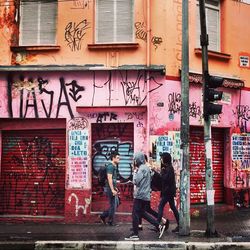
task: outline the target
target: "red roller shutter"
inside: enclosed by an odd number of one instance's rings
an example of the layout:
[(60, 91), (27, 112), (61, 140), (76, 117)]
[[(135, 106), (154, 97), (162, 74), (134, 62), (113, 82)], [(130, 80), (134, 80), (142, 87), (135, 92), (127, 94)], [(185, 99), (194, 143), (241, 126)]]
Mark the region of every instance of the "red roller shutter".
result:
[[(191, 200), (191, 204), (200, 203), (206, 203), (206, 193), (205, 170), (205, 154), (204, 137), (203, 128), (191, 127), (190, 132), (190, 184)], [(212, 152), (213, 156), (212, 160), (213, 168), (214, 183), (215, 195), (215, 202), (223, 202), (223, 192), (224, 184), (223, 186), (224, 166), (224, 140), (223, 129), (212, 128)]]
[(0, 214), (4, 215), (29, 216), (64, 216), (64, 210), (65, 175), (65, 149), (66, 139), (65, 130), (26, 130), (24, 131), (3, 131), (2, 136), (2, 158), (0, 188), (1, 186)]
[(103, 188), (98, 184), (97, 174), (100, 167), (106, 164), (109, 160), (110, 153), (113, 151), (118, 151), (120, 155), (120, 162), (118, 168), (118, 187), (120, 191), (120, 197), (122, 202), (118, 209), (118, 212), (132, 212), (133, 188), (133, 184), (131, 183), (132, 177), (132, 164), (134, 149), (134, 123), (97, 123), (92, 125), (92, 211), (97, 212), (103, 211), (108, 205), (107, 198), (103, 192)]

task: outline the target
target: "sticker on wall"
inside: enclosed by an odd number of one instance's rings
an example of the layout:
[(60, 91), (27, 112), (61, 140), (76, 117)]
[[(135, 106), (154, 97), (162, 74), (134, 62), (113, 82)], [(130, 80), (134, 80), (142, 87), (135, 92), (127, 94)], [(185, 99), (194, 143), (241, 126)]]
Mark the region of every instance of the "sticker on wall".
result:
[(249, 67), (250, 66), (249, 63), (249, 56), (240, 56), (240, 67)]
[(246, 170), (250, 171), (250, 133), (246, 134), (233, 134), (232, 137), (232, 160), (234, 168), (236, 168), (240, 170)]
[(88, 170), (88, 138), (89, 138), (87, 130), (73, 130), (69, 131), (69, 186), (72, 188), (81, 188), (88, 189), (90, 188), (90, 184), (88, 180), (89, 171)]

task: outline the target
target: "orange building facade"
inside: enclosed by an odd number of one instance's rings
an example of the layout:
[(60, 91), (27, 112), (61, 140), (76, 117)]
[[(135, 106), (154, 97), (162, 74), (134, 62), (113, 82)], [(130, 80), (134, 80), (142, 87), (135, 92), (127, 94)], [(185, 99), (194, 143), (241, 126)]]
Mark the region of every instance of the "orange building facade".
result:
[[(160, 152), (172, 153), (177, 182), (179, 187), (181, 153), (180, 144), (181, 84), (180, 76), (182, 47), (182, 1), (149, 0), (109, 1), (95, 0), (51, 1), (32, 1), (22, 0), (13, 2), (8, 0), (0, 2), (0, 109), (1, 187), (0, 218), (10, 220), (30, 220), (76, 222), (93, 222), (107, 204), (105, 196), (97, 178), (100, 167), (108, 162), (111, 151), (118, 150), (122, 158), (117, 171), (122, 202), (118, 210), (119, 220), (129, 220), (128, 213), (132, 212), (132, 161), (134, 152), (143, 151), (158, 165)], [(206, 4), (209, 38), (209, 74), (223, 77), (223, 113), (212, 119), (212, 138), (215, 203), (238, 204), (248, 206), (250, 183), (250, 61), (250, 28), (247, 22), (250, 11), (250, 4), (232, 0), (207, 0)], [(192, 204), (202, 204), (206, 202), (203, 130), (202, 79), (201, 51), (199, 43), (199, 24), (198, 1), (192, 0), (189, 4), (190, 109), (190, 196)], [(155, 209), (160, 194), (153, 192), (152, 199)]]

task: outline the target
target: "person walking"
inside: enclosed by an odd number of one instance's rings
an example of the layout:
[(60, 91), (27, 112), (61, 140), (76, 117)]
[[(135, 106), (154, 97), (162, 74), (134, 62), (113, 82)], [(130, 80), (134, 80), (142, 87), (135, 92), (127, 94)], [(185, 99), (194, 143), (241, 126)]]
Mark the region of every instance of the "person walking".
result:
[[(144, 154), (145, 160), (145, 164), (150, 168), (151, 178), (151, 191), (160, 191), (161, 189), (161, 177), (159, 173), (155, 171), (155, 168), (149, 163), (148, 158), (146, 154)], [(151, 201), (147, 201), (147, 204), (145, 208), (147, 213), (151, 215), (157, 219), (158, 219), (158, 212), (157, 212), (153, 209), (152, 209), (151, 205)], [(165, 223), (165, 230), (167, 230), (169, 226), (169, 220), (162, 217), (161, 221), (164, 225)], [(141, 230), (143, 230), (142, 223), (142, 218), (140, 218), (139, 221), (138, 229)], [(155, 186), (155, 187), (153, 187), (153, 179), (154, 177), (157, 183)], [(157, 189), (154, 188), (156, 187), (157, 185)]]
[(103, 212), (100, 216), (100, 219), (103, 224), (106, 224), (106, 218), (108, 218), (108, 225), (113, 226), (114, 224), (114, 218), (116, 210), (119, 204), (118, 192), (117, 185), (117, 167), (119, 163), (120, 159), (120, 156), (118, 152), (113, 152), (110, 157), (111, 162), (107, 165), (106, 169), (107, 177), (106, 183), (104, 189), (109, 201), (109, 208)]
[(158, 222), (161, 221), (163, 214), (165, 206), (168, 202), (170, 207), (174, 214), (177, 223), (177, 227), (171, 232), (178, 233), (179, 231), (179, 214), (177, 209), (175, 205), (175, 202), (174, 198), (176, 195), (176, 187), (175, 174), (174, 169), (172, 165), (172, 158), (170, 154), (166, 152), (165, 152), (161, 154), (161, 176), (162, 184), (161, 195), (161, 199), (158, 208)]
[(153, 224), (159, 233), (159, 239), (163, 235), (165, 228), (165, 224), (161, 225), (157, 220), (153, 218), (146, 212), (148, 204), (150, 200), (151, 188), (151, 176), (150, 169), (145, 163), (145, 159), (144, 154), (139, 152), (135, 154), (134, 159), (134, 167), (133, 182), (135, 186), (134, 193), (134, 198), (132, 216), (132, 220), (133, 232), (129, 236), (124, 239), (127, 240), (139, 240), (138, 229), (140, 218), (146, 219), (149, 223)]

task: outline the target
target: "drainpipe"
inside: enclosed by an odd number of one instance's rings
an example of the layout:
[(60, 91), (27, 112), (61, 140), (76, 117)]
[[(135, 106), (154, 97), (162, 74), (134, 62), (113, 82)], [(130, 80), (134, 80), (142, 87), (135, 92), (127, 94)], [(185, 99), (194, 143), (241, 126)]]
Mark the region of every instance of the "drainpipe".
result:
[(147, 42), (146, 47), (147, 45), (146, 52), (146, 63), (147, 67), (149, 67), (151, 63), (150, 51), (150, 47), (151, 43), (150, 45), (151, 33), (151, 9), (150, 2), (152, 1), (148, 0), (147, 1)]
[[(149, 93), (150, 87), (150, 74), (148, 69), (146, 73), (146, 74), (143, 75), (147, 78), (145, 79), (147, 82), (147, 124), (146, 129), (147, 153), (151, 152), (150, 151), (150, 91)], [(151, 62), (150, 53), (150, 46), (151, 28), (151, 19), (150, 21), (151, 15), (150, 16), (151, 12), (150, 0), (147, 0), (147, 35), (146, 54), (146, 63), (147, 67), (149, 67)]]

